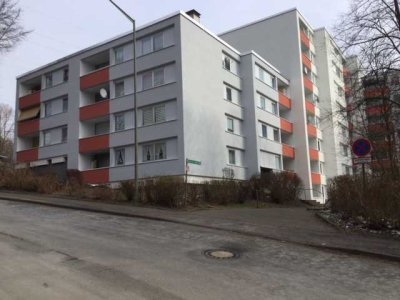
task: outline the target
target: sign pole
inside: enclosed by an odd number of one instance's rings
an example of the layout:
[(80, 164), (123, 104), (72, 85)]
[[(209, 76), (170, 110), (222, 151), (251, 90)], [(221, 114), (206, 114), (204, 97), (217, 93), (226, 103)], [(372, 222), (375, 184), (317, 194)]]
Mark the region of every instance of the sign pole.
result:
[(187, 199), (187, 192), (188, 176), (188, 170), (189, 166), (188, 163), (188, 159), (186, 159), (185, 174), (185, 201), (184, 199), (186, 205)]
[(362, 170), (363, 186), (363, 192), (365, 196), (366, 188), (366, 180), (365, 167), (365, 163), (362, 163)]

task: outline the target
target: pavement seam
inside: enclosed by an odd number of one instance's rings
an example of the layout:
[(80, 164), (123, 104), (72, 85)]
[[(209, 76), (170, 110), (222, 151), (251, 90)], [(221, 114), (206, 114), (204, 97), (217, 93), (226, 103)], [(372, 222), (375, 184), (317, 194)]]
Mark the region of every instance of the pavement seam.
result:
[(339, 252), (352, 255), (375, 258), (392, 261), (400, 263), (400, 257), (391, 255), (367, 251), (363, 250), (331, 246), (319, 244), (302, 242), (290, 240), (286, 240), (270, 236), (252, 232), (241, 230), (229, 229), (221, 227), (201, 224), (187, 222), (173, 219), (149, 216), (132, 213), (127, 213), (87, 207), (80, 207), (74, 204), (68, 205), (56, 203), (43, 202), (39, 200), (23, 199), (19, 198), (5, 197), (1, 196), (0, 200), (4, 200), (27, 203), (68, 209), (85, 211), (119, 216), (165, 222), (202, 228), (238, 234), (248, 236), (271, 240), (283, 243), (288, 243), (312, 248), (320, 250), (327, 250)]

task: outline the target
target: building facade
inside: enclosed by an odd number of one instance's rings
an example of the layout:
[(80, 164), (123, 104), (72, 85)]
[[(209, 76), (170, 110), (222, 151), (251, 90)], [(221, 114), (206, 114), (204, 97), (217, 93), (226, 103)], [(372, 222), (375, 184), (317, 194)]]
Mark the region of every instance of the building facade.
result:
[[(322, 169), (326, 158), (322, 149), (323, 132), (318, 127), (321, 111), (318, 104), (319, 92), (316, 79), (317, 69), (313, 59), (316, 51), (311, 39), (312, 31), (297, 11), (287, 14), (295, 26), (290, 47), (278, 54), (261, 44), (236, 37), (236, 32), (218, 37), (202, 26), (197, 11), (178, 12), (139, 28), (137, 34), (137, 98), (138, 120), (134, 120), (132, 34), (127, 34), (81, 51), (18, 77), (17, 81), (15, 155), (18, 168), (30, 167), (40, 172), (52, 170), (64, 176), (69, 169), (79, 172), (84, 183), (97, 184), (114, 183), (134, 179), (134, 125), (138, 126), (138, 165), (140, 179), (169, 175), (183, 177), (188, 170), (188, 180), (195, 182), (226, 177), (244, 180), (259, 173), (285, 170), (297, 173), (305, 185), (304, 198), (324, 201), (326, 178)], [(201, 162), (186, 167), (187, 159)], [(244, 47), (247, 42), (255, 44)]]

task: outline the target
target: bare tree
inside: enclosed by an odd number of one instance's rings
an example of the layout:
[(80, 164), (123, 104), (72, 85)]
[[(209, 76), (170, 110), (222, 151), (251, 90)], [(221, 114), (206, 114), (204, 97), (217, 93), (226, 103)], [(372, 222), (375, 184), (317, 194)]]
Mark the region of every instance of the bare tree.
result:
[(13, 150), (13, 129), (14, 131), (13, 116), (14, 118), (13, 109), (9, 105), (5, 104), (0, 104), (0, 155), (8, 157), (10, 159), (12, 158)]
[(30, 32), (25, 30), (21, 24), (21, 9), (17, 7), (17, 3), (13, 0), (0, 0), (0, 52), (5, 52), (9, 51), (17, 44), (25, 38)]

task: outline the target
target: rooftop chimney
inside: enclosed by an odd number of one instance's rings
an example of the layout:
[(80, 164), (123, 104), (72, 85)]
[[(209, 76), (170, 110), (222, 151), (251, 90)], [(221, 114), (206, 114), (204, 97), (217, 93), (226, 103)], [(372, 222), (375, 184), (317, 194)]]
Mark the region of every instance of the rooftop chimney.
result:
[(197, 11), (194, 9), (191, 10), (186, 12), (186, 14), (190, 16), (191, 18), (200, 23), (200, 18), (201, 14)]

